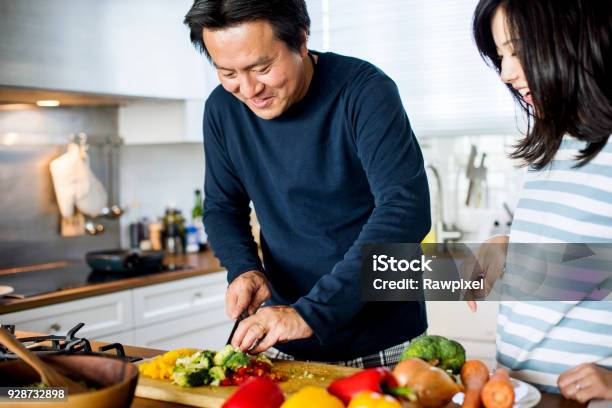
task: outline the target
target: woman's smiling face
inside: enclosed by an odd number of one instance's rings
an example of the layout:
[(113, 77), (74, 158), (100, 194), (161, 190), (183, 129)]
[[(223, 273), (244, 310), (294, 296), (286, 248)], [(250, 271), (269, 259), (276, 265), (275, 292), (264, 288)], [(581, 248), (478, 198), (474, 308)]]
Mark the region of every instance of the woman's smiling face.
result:
[(503, 7), (498, 7), (493, 17), (491, 24), (491, 28), (499, 59), (501, 68), (501, 80), (505, 83), (511, 85), (522, 97), (525, 102), (533, 106), (533, 101), (521, 62), (516, 52), (518, 45), (518, 39), (511, 38), (505, 11)]

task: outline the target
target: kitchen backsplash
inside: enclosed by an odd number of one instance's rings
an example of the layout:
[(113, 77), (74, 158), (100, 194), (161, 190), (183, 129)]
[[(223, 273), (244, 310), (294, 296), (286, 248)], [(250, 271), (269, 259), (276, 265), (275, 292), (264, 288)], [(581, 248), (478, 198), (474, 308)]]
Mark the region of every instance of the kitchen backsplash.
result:
[(62, 260), (83, 259), (84, 253), (95, 249), (116, 247), (119, 242), (118, 222), (114, 220), (100, 220), (106, 229), (103, 234), (95, 236), (86, 235), (66, 238), (59, 235), (60, 216), (51, 180), (49, 165), (52, 160), (65, 152), (69, 134), (84, 131), (91, 135), (89, 152), (91, 168), (110, 194), (114, 188), (113, 179), (116, 175), (112, 158), (118, 153), (104, 142), (106, 138), (116, 134), (116, 108), (80, 108), (36, 109), (13, 111), (0, 110), (0, 195), (0, 268), (27, 265)]
[[(119, 146), (113, 155), (113, 161), (109, 162), (108, 147), (98, 142), (117, 136), (117, 107), (62, 107), (50, 109), (0, 110), (0, 190), (3, 196), (0, 214), (0, 255), (4, 267), (51, 261), (60, 257), (81, 258), (87, 250), (128, 247), (128, 224), (136, 216), (154, 218), (162, 215), (167, 205), (172, 202), (189, 218), (194, 204), (194, 189), (202, 188), (204, 171), (202, 144), (130, 145)], [(112, 194), (126, 211), (119, 221), (102, 220), (107, 228), (102, 235), (67, 238), (59, 236), (59, 211), (55, 200), (49, 169), (50, 160), (65, 152), (70, 134), (85, 131), (93, 142), (89, 150), (92, 169), (108, 190), (117, 190)]]
[(121, 219), (122, 229), (121, 240), (123, 248), (129, 246), (128, 224), (136, 218), (145, 216), (150, 219), (163, 215), (165, 209), (171, 202), (182, 211), (187, 220), (191, 221), (191, 211), (194, 205), (194, 189), (202, 189), (204, 177), (204, 159), (203, 148), (201, 144), (186, 143), (184, 144), (142, 145), (123, 146), (121, 150), (120, 166), (121, 170), (120, 194), (123, 205), (128, 206), (128, 213)]

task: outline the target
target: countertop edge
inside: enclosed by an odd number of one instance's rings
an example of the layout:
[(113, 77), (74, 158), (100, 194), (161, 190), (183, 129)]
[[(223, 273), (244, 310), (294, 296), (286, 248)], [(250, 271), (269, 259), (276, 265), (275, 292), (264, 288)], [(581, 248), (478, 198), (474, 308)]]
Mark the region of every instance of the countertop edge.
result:
[(143, 276), (136, 276), (110, 282), (94, 284), (47, 293), (23, 299), (16, 299), (4, 300), (0, 305), (0, 315), (71, 301), (101, 295), (178, 280), (224, 271), (218, 260), (214, 256), (210, 250), (201, 253), (175, 256), (164, 261), (190, 265), (188, 269), (164, 272)]

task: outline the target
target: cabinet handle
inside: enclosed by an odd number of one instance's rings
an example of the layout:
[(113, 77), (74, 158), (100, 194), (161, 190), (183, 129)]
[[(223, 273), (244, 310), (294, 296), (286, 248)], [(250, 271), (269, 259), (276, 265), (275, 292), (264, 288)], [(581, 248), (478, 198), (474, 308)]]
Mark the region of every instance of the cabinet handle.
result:
[(61, 330), (61, 327), (59, 323), (54, 323), (50, 325), (50, 330), (53, 331), (57, 332)]

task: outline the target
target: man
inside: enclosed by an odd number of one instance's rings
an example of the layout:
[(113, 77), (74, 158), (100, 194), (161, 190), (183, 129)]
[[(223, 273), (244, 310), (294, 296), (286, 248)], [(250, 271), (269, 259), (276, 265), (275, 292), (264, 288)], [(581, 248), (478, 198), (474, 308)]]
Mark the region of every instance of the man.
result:
[[(191, 31), (191, 41), (212, 61), (221, 83), (208, 98), (204, 112), (205, 174), (205, 223), (213, 249), (228, 271), (227, 312), (235, 320), (245, 311), (250, 315), (240, 323), (231, 344), (252, 352), (274, 351), (275, 357), (307, 359), (363, 366), (394, 365), (408, 340), (423, 333), (427, 328), (424, 304), (417, 302), (361, 302), (360, 297), (361, 248), (366, 243), (397, 242), (420, 242), (430, 228), (429, 194), (422, 156), (393, 81), (367, 62), (330, 53), (317, 53), (306, 48), (310, 22), (304, 0), (196, 0), (185, 20)], [(256, 209), (261, 228), (262, 264), (249, 227), (250, 200)]]

